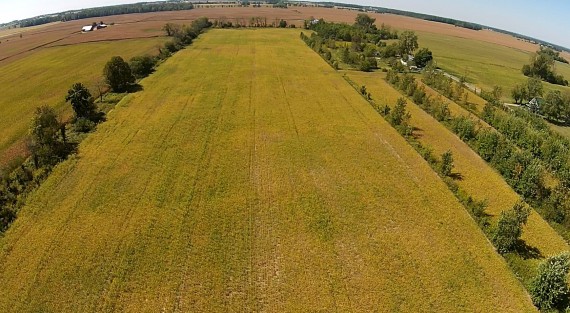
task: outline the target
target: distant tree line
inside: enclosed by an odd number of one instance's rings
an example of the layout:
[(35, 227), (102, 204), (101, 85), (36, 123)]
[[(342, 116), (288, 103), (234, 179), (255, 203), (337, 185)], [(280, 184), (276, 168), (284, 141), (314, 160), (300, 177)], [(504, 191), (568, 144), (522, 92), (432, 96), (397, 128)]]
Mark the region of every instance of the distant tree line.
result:
[(174, 1), (166, 1), (164, 2), (146, 2), (131, 4), (127, 4), (84, 9), (76, 11), (71, 11), (59, 13), (51, 15), (37, 17), (21, 20), (19, 22), (20, 27), (24, 27), (40, 25), (53, 22), (62, 21), (69, 21), (87, 18), (108, 16), (135, 13), (142, 13), (166, 11), (171, 11), (188, 10), (193, 9), (193, 4), (188, 2)]
[(268, 20), (267, 17), (261, 16), (255, 16), (257, 17), (243, 18), (238, 18), (230, 19), (222, 17), (212, 20), (212, 27), (217, 28), (240, 28), (245, 27), (266, 28), (296, 28), (295, 24), (288, 24), (286, 20), (280, 19)]

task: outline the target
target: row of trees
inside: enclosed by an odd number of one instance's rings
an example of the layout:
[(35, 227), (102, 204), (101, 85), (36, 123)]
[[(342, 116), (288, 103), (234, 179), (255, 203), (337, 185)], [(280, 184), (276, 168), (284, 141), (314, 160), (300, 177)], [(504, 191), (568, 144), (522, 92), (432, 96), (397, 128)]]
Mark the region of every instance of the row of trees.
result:
[(212, 26), (212, 23), (205, 17), (200, 17), (192, 22), (189, 26), (170, 23), (164, 24), (163, 29), (168, 37), (172, 37), (172, 39), (166, 42), (160, 50), (159, 58), (163, 59), (167, 58), (172, 54), (191, 44), (194, 39), (206, 29)]
[[(451, 173), (453, 165), (453, 157), (449, 151), (442, 154), (440, 162), (435, 161), (430, 149), (426, 149), (398, 126), (402, 125), (395, 122), (393, 114), (389, 109), (378, 109), (394, 127), (400, 131), (443, 178), (450, 188), (478, 222), (489, 237), (499, 253), (504, 254), (518, 251), (519, 247), (524, 246), (521, 240), (523, 226), (527, 223), (531, 210), (524, 202), (518, 202), (510, 209), (502, 211), (495, 228), (489, 229), (488, 216), (484, 213), (485, 201), (475, 201), (460, 190), (458, 186), (447, 178)], [(409, 95), (415, 95), (414, 101), (431, 114), (450, 128), (464, 140), (468, 140), (469, 145), (476, 147), (476, 151), (487, 161), (493, 161), (498, 147), (509, 144), (500, 134), (490, 129), (476, 129), (469, 118), (454, 118), (448, 113), (442, 115), (436, 113), (442, 111), (443, 104), (437, 102), (433, 103), (429, 96), (419, 97), (423, 95), (422, 88), (417, 88), (413, 79), (406, 75), (400, 78), (396, 73), (389, 73), (390, 82)], [(539, 265), (537, 273), (530, 283), (529, 290), (534, 304), (542, 310), (558, 309), (563, 310), (568, 305), (570, 290), (567, 283), (567, 276), (570, 271), (570, 254), (563, 253), (548, 258)], [(404, 119), (396, 119), (396, 121), (404, 121), (409, 120), (409, 115), (402, 105), (406, 100), (399, 99), (394, 111), (398, 111), (397, 116), (404, 116)], [(568, 197), (561, 197), (561, 193), (554, 193), (556, 200), (556, 206), (561, 205), (565, 201), (567, 207)], [(372, 102), (371, 95), (367, 92), (366, 97)], [(505, 153), (499, 153), (500, 157), (505, 157)], [(424, 99), (418, 103), (415, 99)], [(502, 163), (495, 159), (496, 164)], [(405, 126), (411, 128), (410, 124)]]
[(413, 99), (413, 101), (438, 120), (447, 126), (503, 175), (508, 183), (527, 200), (542, 200), (549, 195), (544, 180), (545, 168), (530, 153), (519, 149), (503, 135), (491, 129), (484, 128), (479, 125), (471, 118), (463, 116), (455, 117), (450, 114), (447, 104), (441, 99), (427, 96), (424, 89), (417, 84), (414, 77), (408, 74), (400, 75), (391, 70), (386, 77), (388, 81)]
[[(64, 100), (70, 104), (74, 114), (70, 122), (61, 121), (52, 107), (42, 106), (37, 109), (32, 119), (29, 130), (29, 148), (31, 155), (29, 159), (16, 161), (7, 171), (3, 171), (0, 177), (0, 233), (5, 231), (14, 220), (19, 209), (23, 204), (28, 193), (38, 187), (51, 171), (54, 166), (65, 159), (74, 152), (80, 140), (86, 136), (80, 134), (92, 131), (96, 125), (104, 120), (104, 113), (100, 112), (89, 89), (83, 83), (74, 83), (68, 91)], [(122, 93), (134, 90), (136, 80), (148, 76), (154, 69), (158, 61), (167, 57), (175, 51), (168, 50), (165, 54), (166, 44), (159, 56), (155, 57), (146, 55), (133, 57), (128, 63), (119, 56), (112, 57), (106, 64), (103, 71), (103, 75), (110, 91)], [(165, 27), (172, 31), (170, 36), (176, 36), (177, 44), (189, 44), (195, 36), (211, 25), (206, 18), (200, 18), (193, 22), (190, 27)]]

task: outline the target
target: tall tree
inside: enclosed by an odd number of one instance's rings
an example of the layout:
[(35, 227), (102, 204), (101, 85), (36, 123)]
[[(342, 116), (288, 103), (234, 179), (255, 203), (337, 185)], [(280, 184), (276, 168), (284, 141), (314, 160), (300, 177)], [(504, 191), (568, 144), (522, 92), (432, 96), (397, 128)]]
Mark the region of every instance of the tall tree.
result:
[(450, 176), (452, 172), (453, 166), (453, 156), (451, 151), (449, 150), (448, 150), (442, 154), (441, 158), (440, 171), (441, 175), (446, 176)]
[(399, 36), (399, 45), (400, 51), (403, 57), (404, 56), (411, 55), (418, 47), (418, 38), (416, 34), (412, 31), (403, 31)]
[(560, 91), (556, 90), (554, 91), (549, 91), (545, 97), (545, 101), (540, 109), (541, 113), (549, 119), (554, 120), (561, 120), (567, 110), (566, 109), (564, 100)]
[(421, 68), (425, 67), (429, 62), (433, 60), (432, 52), (430, 50), (426, 48), (421, 48), (415, 55), (414, 60), (417, 66)]
[(31, 137), (30, 148), (36, 168), (45, 165), (52, 165), (56, 163), (60, 156), (61, 148), (61, 144), (58, 140), (58, 136), (61, 128), (61, 125), (53, 108), (46, 106), (38, 107), (32, 119), (29, 131), (30, 137)]
[(105, 78), (111, 89), (115, 92), (123, 92), (127, 91), (128, 87), (135, 82), (135, 77), (134, 77), (128, 64), (119, 56), (114, 56), (106, 65), (104, 69), (104, 74)]
[(355, 24), (354, 25), (360, 28), (361, 28), (367, 32), (371, 30), (373, 28), (375, 20), (377, 19), (373, 18), (372, 18), (368, 15), (363, 13), (359, 13), (356, 18), (355, 20)]
[(528, 93), (527, 95), (530, 101), (531, 98), (542, 97), (543, 93), (543, 88), (542, 81), (539, 79), (535, 77), (529, 77), (527, 83), (527, 88), (526, 88)]
[(68, 102), (70, 102), (77, 118), (83, 118), (92, 119), (94, 116), (96, 111), (96, 107), (94, 103), (94, 99), (91, 94), (89, 90), (81, 83), (75, 83), (69, 91), (65, 99)]

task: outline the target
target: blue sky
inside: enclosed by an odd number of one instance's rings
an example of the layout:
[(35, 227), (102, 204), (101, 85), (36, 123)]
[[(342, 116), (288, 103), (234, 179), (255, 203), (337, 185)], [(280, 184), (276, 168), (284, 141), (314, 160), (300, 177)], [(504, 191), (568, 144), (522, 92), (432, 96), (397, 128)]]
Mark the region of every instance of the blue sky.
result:
[[(561, 45), (570, 48), (570, 37), (565, 32), (570, 29), (570, 0), (521, 0), (517, 1), (511, 0), (408, 0), (337, 0), (337, 2), (343, 2), (392, 8), (447, 17), (474, 22), (524, 34)], [(88, 7), (137, 2), (141, 0), (73, 0), (0, 0), (0, 23), (44, 14)]]

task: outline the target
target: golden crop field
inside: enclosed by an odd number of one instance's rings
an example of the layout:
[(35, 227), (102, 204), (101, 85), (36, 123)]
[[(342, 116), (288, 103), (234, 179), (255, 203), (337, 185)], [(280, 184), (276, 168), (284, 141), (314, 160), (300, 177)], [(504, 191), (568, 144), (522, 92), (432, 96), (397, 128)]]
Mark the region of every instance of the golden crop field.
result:
[(101, 79), (104, 65), (112, 56), (119, 55), (128, 60), (132, 56), (148, 53), (156, 54), (158, 45), (165, 40), (161, 38), (153, 38), (122, 41), (91, 43), (43, 49), (33, 54), (0, 67), (0, 86), (2, 86), (2, 95), (0, 99), (0, 167), (14, 156), (22, 153), (22, 149), (25, 145), (24, 139), (27, 134), (29, 124), (36, 108), (45, 105), (53, 106), (63, 116), (69, 116), (72, 111), (70, 105), (65, 103), (65, 97), (72, 84), (76, 82), (82, 82), (92, 89), (97, 79)]
[[(422, 145), (432, 147), (434, 154), (439, 156), (449, 149), (453, 153), (454, 167), (454, 172), (459, 174), (461, 179), (455, 181), (459, 186), (476, 200), (488, 200), (488, 205), (486, 212), (495, 219), (499, 217), (500, 212), (511, 208), (520, 198), (497, 172), (482, 159), (463, 141), (435, 119), (408, 99), (407, 111), (411, 114), (411, 125), (418, 128), (414, 131)], [(550, 256), (570, 249), (565, 241), (540, 215), (533, 211), (528, 220), (528, 224), (524, 228), (522, 239), (530, 246), (536, 248), (543, 257)], [(384, 80), (385, 74), (380, 72), (371, 73), (355, 72), (346, 72), (347, 76), (359, 85), (364, 85), (378, 104), (394, 106), (398, 98), (402, 96), (398, 91), (393, 88)], [(519, 260), (531, 275), (542, 258), (534, 259)], [(449, 109), (455, 108), (453, 115), (460, 114), (464, 115), (469, 114), (463, 108), (453, 102)], [(470, 97), (477, 101), (472, 93)]]
[(350, 312), (536, 312), (526, 292), (469, 216), (440, 179), (396, 131), (391, 128), (345, 80), (299, 39), (299, 30), (212, 30), (160, 66), (156, 73), (141, 82), (145, 91), (127, 96), (100, 127), (79, 146), (79, 155), (62, 163), (32, 196), (0, 243), (0, 311), (5, 312), (162, 312)]

